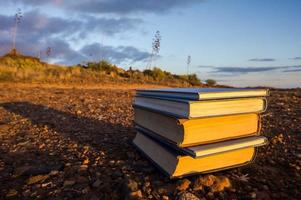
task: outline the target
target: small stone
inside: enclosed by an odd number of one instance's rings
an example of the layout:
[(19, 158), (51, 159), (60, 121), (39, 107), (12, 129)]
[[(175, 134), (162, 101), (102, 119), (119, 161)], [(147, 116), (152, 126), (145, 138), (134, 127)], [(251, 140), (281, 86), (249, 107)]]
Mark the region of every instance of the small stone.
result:
[(208, 187), (212, 186), (216, 180), (217, 179), (216, 176), (211, 175), (207, 175), (203, 177), (199, 177), (196, 181), (198, 186), (199, 185), (200, 185)]
[(64, 185), (63, 183), (64, 187), (66, 187), (71, 186), (75, 184), (75, 181), (73, 180), (68, 180), (64, 181)]
[(98, 188), (101, 184), (102, 182), (98, 179), (91, 185), (95, 188)]
[(88, 158), (84, 160), (82, 164), (83, 165), (88, 165), (89, 163), (89, 159)]
[(162, 198), (164, 200), (169, 200), (169, 197), (165, 195), (163, 195)]
[(88, 200), (101, 200), (95, 195), (94, 195)]
[(135, 154), (132, 152), (128, 152), (126, 153), (128, 158), (131, 159), (135, 157)]
[(214, 199), (214, 193), (212, 192), (208, 192), (207, 195), (208, 198), (210, 199)]
[(23, 175), (28, 174), (27, 172), (31, 170), (32, 170), (33, 167), (31, 166), (21, 166), (23, 167), (19, 167), (15, 169), (13, 177), (16, 178)]
[(14, 197), (19, 193), (14, 189), (10, 189), (6, 195), (6, 198), (10, 198)]
[(53, 183), (51, 182), (47, 182), (49, 183), (44, 183), (40, 185), (42, 186), (40, 187), (45, 188), (51, 185)]
[(261, 200), (271, 200), (271, 197), (269, 196), (269, 192), (263, 192), (259, 191), (257, 192), (256, 193), (256, 199)]
[(79, 169), (80, 172), (83, 172), (87, 170), (88, 169), (88, 165), (81, 165)]
[(177, 184), (176, 189), (180, 191), (184, 191), (189, 188), (189, 187), (191, 183), (188, 179), (184, 179), (177, 182)]
[(25, 197), (29, 197), (31, 193), (32, 192), (28, 189), (23, 192), (22, 193), (23, 196)]
[(109, 163), (109, 165), (113, 166), (114, 164), (115, 166), (115, 161), (114, 160), (110, 160)]
[(51, 176), (55, 176), (59, 174), (59, 171), (55, 170), (53, 170), (48, 174)]
[(167, 189), (162, 187), (161, 186), (158, 190), (158, 192), (160, 195), (165, 194), (167, 193)]
[(145, 187), (150, 187), (151, 183), (148, 181), (147, 180), (144, 184)]
[(269, 190), (269, 187), (267, 185), (263, 185), (263, 189), (265, 190)]
[(250, 196), (252, 199), (256, 199), (256, 195), (257, 197), (256, 192), (252, 192), (251, 191)]
[(28, 185), (35, 184), (36, 183), (45, 181), (49, 176), (50, 175), (36, 175), (38, 176), (33, 176), (28, 179), (27, 182)]
[(231, 187), (231, 183), (229, 179), (227, 177), (223, 176), (219, 177), (218, 177), (216, 182), (215, 182), (211, 188), (211, 191), (216, 192), (220, 192), (227, 188), (230, 188)]
[(124, 174), (122, 173), (118, 170), (116, 172), (115, 170), (112, 174), (113, 177), (117, 178), (122, 176)]
[(65, 167), (69, 167), (73, 165), (71, 163), (67, 163), (66, 162)]
[(200, 200), (198, 197), (191, 193), (187, 192), (183, 193), (181, 193), (178, 197), (177, 199), (180, 200)]
[(137, 190), (139, 191), (132, 192), (130, 193), (130, 197), (135, 198), (142, 198), (143, 196), (141, 190)]
[(127, 186), (130, 190), (131, 191), (137, 191), (138, 189), (138, 183), (135, 181), (131, 179), (130, 178), (127, 182)]
[(89, 185), (88, 187), (84, 188), (82, 191), (83, 194), (87, 194), (90, 190), (90, 189)]

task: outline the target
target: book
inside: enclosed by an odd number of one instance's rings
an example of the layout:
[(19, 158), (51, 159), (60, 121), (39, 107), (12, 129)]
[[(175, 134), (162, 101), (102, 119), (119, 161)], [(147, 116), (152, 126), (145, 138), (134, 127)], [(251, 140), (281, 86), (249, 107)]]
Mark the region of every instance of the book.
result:
[(133, 143), (137, 148), (161, 170), (171, 178), (180, 177), (191, 175), (199, 173), (207, 173), (220, 170), (241, 166), (250, 163), (255, 157), (256, 148), (252, 147), (244, 148), (231, 151), (228, 151), (207, 156), (196, 158), (191, 157), (186, 155), (167, 146), (162, 143), (139, 132), (137, 132), (136, 136)]
[(224, 141), (220, 142), (211, 143), (185, 147), (180, 147), (169, 141), (153, 132), (151, 132), (142, 127), (138, 126), (135, 126), (136, 131), (141, 133), (162, 143), (177, 151), (183, 152), (186, 155), (190, 156), (194, 158), (202, 157), (219, 153), (250, 147), (257, 147), (261, 146), (266, 145), (268, 141), (266, 137), (262, 136), (250, 136), (248, 137), (229, 140)]
[(262, 89), (242, 88), (166, 88), (162, 89), (153, 89), (141, 90), (137, 90), (137, 95), (152, 96), (162, 97), (175, 98), (180, 98), (193, 100), (197, 100), (220, 99), (230, 98), (253, 97), (263, 97), (269, 95), (269, 91), (266, 89)]
[(194, 101), (183, 99), (177, 99), (157, 97), (135, 96), (134, 106), (154, 110), (174, 116), (180, 118), (189, 118), (208, 117), (217, 116), (238, 114), (253, 113), (258, 113), (263, 112), (266, 108), (266, 99), (262, 97), (249, 98), (231, 99), (212, 100), (204, 101)]
[(178, 146), (183, 147), (209, 143), (244, 137), (258, 135), (260, 131), (260, 116), (255, 113), (213, 117), (205, 118), (188, 119), (180, 118), (180, 119), (172, 116), (149, 110), (138, 107), (134, 107), (134, 123), (161, 136)]

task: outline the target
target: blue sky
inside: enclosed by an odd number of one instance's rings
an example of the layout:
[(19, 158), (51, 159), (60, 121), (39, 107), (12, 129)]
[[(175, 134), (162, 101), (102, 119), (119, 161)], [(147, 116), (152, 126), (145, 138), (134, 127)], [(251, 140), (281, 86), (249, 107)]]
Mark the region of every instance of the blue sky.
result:
[[(104, 58), (126, 69), (130, 66), (140, 69), (145, 69), (147, 60), (150, 55), (152, 39), (156, 30), (160, 31), (162, 38), (159, 56), (152, 64), (174, 73), (185, 74), (187, 56), (191, 54), (191, 65), (189, 71), (198, 75), (203, 80), (210, 78), (216, 79), (219, 83), (237, 86), (256, 86), (260, 85), (278, 87), (301, 87), (301, 33), (301, 1), (297, 0), (194, 0), (187, 1), (177, 0), (84, 0), (80, 1), (64, 0), (29, 0), (25, 1), (17, 0), (8, 1), (0, 0), (0, 53), (3, 54), (11, 48), (11, 32), (13, 25), (13, 17), (17, 8), (21, 8), (24, 14), (18, 33), (17, 48), (26, 54), (37, 55), (40, 50), (43, 59), (64, 64), (74, 64), (89, 60), (96, 60)], [(49, 45), (52, 49), (52, 54), (48, 59), (44, 52)]]

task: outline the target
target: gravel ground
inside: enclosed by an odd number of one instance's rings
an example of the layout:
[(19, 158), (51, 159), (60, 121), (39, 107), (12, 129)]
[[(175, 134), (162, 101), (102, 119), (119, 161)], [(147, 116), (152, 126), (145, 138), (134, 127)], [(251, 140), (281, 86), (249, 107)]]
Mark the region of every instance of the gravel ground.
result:
[(293, 199), (301, 199), (301, 90), (273, 90), (269, 99), (269, 107), (262, 120), (262, 134), (269, 138), (270, 144), (260, 149), (255, 162), (247, 166), (235, 169), (204, 175), (194, 176), (182, 179), (170, 180), (153, 167), (129, 142), (136, 136), (132, 126), (133, 110), (131, 106), (134, 94), (134, 90), (120, 89), (91, 89), (26, 87), (14, 85), (0, 88), (0, 199), (133, 199), (137, 198), (146, 199)]

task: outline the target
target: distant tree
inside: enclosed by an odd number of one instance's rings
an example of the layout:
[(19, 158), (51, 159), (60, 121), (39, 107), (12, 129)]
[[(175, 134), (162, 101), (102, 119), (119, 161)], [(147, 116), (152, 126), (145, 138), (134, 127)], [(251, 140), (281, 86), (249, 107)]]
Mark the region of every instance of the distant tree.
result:
[(156, 31), (156, 32), (153, 39), (152, 46), (152, 52), (150, 56), (149, 63), (148, 61), (146, 69), (147, 68), (151, 68), (152, 64), (153, 58), (155, 55), (159, 54), (160, 49), (161, 45), (161, 38), (160, 31)]
[(15, 20), (15, 23), (13, 31), (13, 45), (12, 52), (16, 53), (16, 41), (18, 26), (21, 22), (22, 17), (23, 17), (22, 11), (19, 7), (16, 12), (14, 20)]
[(205, 81), (208, 86), (213, 86), (217, 84), (215, 80), (211, 79), (208, 79)]

